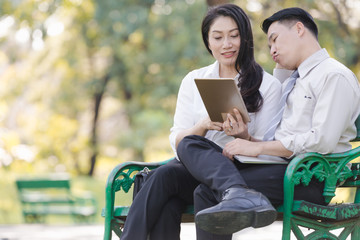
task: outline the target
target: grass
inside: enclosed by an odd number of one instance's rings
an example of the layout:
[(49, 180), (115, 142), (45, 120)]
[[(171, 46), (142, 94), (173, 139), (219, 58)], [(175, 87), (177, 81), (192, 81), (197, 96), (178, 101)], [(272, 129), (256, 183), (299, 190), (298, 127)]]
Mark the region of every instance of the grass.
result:
[[(0, 224), (19, 224), (24, 223), (21, 206), (20, 202), (17, 195), (17, 190), (15, 184), (15, 179), (27, 176), (31, 176), (46, 175), (46, 171), (41, 164), (36, 164), (26, 163), (23, 161), (17, 161), (9, 168), (0, 165)], [(83, 176), (71, 176), (71, 190), (76, 194), (81, 194), (81, 192), (88, 191), (92, 192), (97, 201), (97, 212), (94, 223), (100, 224), (104, 224), (104, 219), (101, 215), (101, 212), (105, 205), (105, 187), (107, 178), (113, 168), (118, 164), (124, 161), (124, 159), (120, 160), (108, 159), (101, 158), (97, 164), (98, 166), (93, 177)], [(46, 218), (46, 224), (73, 224), (74, 222), (70, 216), (50, 216)], [(116, 198), (115, 205), (130, 205), (132, 198), (132, 192), (131, 188), (129, 194), (125, 194), (123, 191), (116, 193)], [(153, 159), (166, 159), (167, 156), (159, 155)]]

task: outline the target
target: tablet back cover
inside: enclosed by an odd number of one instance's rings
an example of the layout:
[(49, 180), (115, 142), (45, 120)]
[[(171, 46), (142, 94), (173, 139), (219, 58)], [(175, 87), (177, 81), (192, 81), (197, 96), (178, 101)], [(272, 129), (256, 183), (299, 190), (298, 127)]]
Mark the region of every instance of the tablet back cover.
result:
[(233, 114), (233, 109), (236, 108), (239, 110), (245, 123), (250, 121), (250, 118), (243, 100), (241, 96), (238, 88), (235, 83), (234, 79), (226, 78), (215, 78), (213, 79), (195, 79), (196, 84), (203, 101), (211, 120), (215, 122), (223, 122), (226, 118), (226, 114), (229, 113)]

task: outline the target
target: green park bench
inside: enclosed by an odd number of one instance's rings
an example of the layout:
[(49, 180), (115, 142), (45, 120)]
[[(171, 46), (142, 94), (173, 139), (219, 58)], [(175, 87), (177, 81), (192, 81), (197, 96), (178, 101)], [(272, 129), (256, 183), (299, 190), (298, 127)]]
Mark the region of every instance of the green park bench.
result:
[[(283, 227), (282, 240), (290, 240), (291, 231), (297, 239), (305, 239), (312, 240), (319, 239), (344, 240), (351, 236), (351, 240), (360, 240), (360, 164), (358, 160), (353, 160), (360, 156), (360, 145), (352, 150), (342, 153), (338, 153), (323, 155), (316, 153), (307, 153), (297, 156), (289, 162), (284, 179), (284, 202), (282, 206), (278, 207), (279, 219), (283, 221)], [(115, 197), (119, 195), (120, 189), (124, 193), (131, 194), (130, 190), (134, 180), (136, 173), (142, 170), (146, 167), (152, 170), (170, 161), (168, 160), (156, 163), (128, 162), (117, 165), (111, 172), (107, 179), (105, 195), (106, 204), (101, 216), (105, 217), (105, 223), (104, 240), (111, 240), (113, 230), (120, 238), (130, 206), (115, 206)], [(323, 195), (329, 205), (325, 206), (319, 205), (304, 201), (296, 201), (293, 199), (294, 193), (294, 186), (301, 184), (307, 186), (312, 178), (315, 178), (324, 183), (325, 181)], [(349, 203), (330, 203), (331, 199), (335, 196), (336, 189), (341, 187), (356, 188), (355, 195), (353, 202)], [(187, 210), (184, 212), (182, 220), (184, 222), (194, 221), (193, 214), (193, 206), (188, 206)], [(360, 116), (356, 123), (358, 131), (357, 138), (352, 141), (360, 141)], [(300, 227), (315, 230), (305, 236)], [(333, 232), (336, 228), (340, 231), (337, 237)], [(352, 163), (350, 168), (347, 164)]]
[(71, 191), (69, 176), (51, 176), (53, 177), (33, 178), (24, 178), (16, 180), (16, 185), (18, 192), (19, 199), (22, 205), (22, 213), (26, 223), (42, 223), (45, 221), (45, 217), (49, 215), (68, 215), (72, 217), (75, 222), (86, 222), (93, 221), (97, 211), (96, 201), (90, 192), (86, 192), (80, 196), (74, 195)]

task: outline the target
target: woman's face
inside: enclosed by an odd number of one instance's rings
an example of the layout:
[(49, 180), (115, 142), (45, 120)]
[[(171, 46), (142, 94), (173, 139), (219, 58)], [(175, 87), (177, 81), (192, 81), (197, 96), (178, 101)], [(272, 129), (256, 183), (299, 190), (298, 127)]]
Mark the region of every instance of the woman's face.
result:
[(234, 67), (237, 57), (239, 53), (240, 45), (241, 42), (239, 30), (234, 20), (230, 17), (221, 16), (216, 18), (212, 24), (209, 30), (209, 47), (215, 59), (219, 62), (220, 66)]

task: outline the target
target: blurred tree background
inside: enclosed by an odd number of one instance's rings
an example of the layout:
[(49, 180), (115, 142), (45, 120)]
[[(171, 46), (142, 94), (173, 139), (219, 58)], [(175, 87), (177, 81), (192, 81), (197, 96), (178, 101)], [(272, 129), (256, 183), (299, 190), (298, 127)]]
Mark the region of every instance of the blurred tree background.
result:
[(160, 161), (172, 156), (168, 136), (175, 107), (178, 88), (183, 77), (189, 71), (209, 64), (214, 61), (203, 46), (200, 29), (202, 19), (209, 5), (229, 2), (237, 4), (247, 12), (252, 21), (255, 43), (256, 60), (270, 73), (274, 65), (270, 57), (265, 35), (260, 28), (261, 20), (284, 7), (299, 6), (309, 11), (315, 18), (320, 30), (320, 42), (331, 55), (349, 67), (360, 77), (360, 13), (360, 0), (238, 0), (232, 1), (206, 0), (0, 0), (0, 171), (19, 174), (45, 172), (68, 172), (75, 176), (94, 176), (105, 177), (116, 164), (126, 161)]

